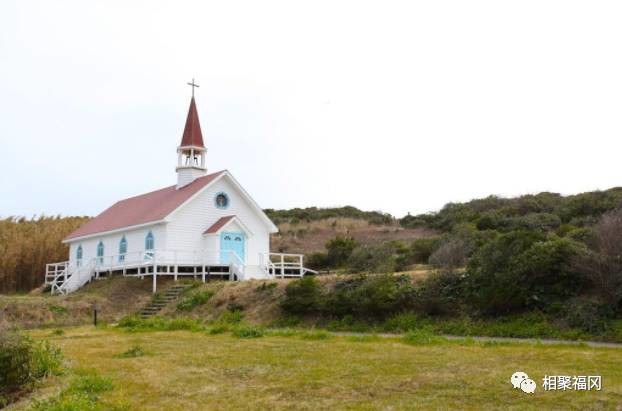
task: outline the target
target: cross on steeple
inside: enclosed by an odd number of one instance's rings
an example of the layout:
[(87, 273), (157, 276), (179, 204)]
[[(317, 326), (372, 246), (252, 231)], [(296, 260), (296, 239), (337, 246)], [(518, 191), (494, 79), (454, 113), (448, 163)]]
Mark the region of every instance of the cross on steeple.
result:
[(193, 77), (192, 82), (190, 82), (186, 83), (192, 87), (192, 97), (194, 97), (194, 92), (195, 88), (201, 87), (199, 85), (195, 83), (195, 79)]

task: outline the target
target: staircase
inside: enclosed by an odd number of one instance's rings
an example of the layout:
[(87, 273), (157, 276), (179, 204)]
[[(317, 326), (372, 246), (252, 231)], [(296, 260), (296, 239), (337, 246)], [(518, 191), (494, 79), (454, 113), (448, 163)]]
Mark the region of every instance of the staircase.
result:
[(145, 306), (139, 313), (140, 319), (147, 319), (151, 317), (159, 312), (173, 301), (177, 299), (186, 290), (190, 287), (190, 285), (182, 284), (177, 284), (170, 287), (165, 291), (161, 294), (158, 294), (153, 297), (147, 306)]

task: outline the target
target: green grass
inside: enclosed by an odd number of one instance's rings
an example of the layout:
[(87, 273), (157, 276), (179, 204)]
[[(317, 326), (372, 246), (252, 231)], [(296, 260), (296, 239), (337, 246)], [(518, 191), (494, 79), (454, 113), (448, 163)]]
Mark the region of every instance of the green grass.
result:
[(110, 378), (103, 377), (92, 371), (78, 371), (71, 381), (68, 387), (64, 389), (56, 396), (43, 400), (34, 401), (30, 409), (33, 411), (52, 411), (115, 410), (125, 409), (128, 407), (105, 401), (100, 401), (100, 398), (103, 393), (113, 390), (114, 386)]
[[(164, 331), (129, 333), (122, 330), (83, 328), (66, 329), (64, 337), (55, 339), (74, 368), (94, 368), (106, 382), (76, 383), (71, 374), (57, 378), (59, 386), (70, 386), (52, 401), (86, 401), (83, 408), (59, 407), (49, 409), (130, 409), (151, 410), (254, 409), (352, 409), (357, 410), (386, 409), (500, 409), (532, 410), (553, 409), (613, 409), (622, 402), (622, 350), (616, 349), (541, 345), (536, 344), (486, 343), (470, 339), (455, 341), (438, 337), (425, 329), (403, 337), (383, 338), (371, 336), (334, 336), (322, 340), (301, 338), (301, 332), (289, 331), (279, 335), (279, 330), (267, 330), (261, 338), (239, 338), (228, 332), (213, 335), (206, 332)], [(599, 392), (543, 392), (540, 383), (544, 375), (584, 375), (602, 375), (604, 389)], [(511, 389), (509, 378), (517, 369), (526, 372), (539, 384), (535, 394), (529, 395)], [(119, 361), (110, 361), (114, 356), (136, 345), (151, 353), (148, 357), (132, 357)], [(49, 331), (34, 331), (36, 338), (49, 338)], [(102, 387), (89, 391), (89, 386)]]
[(182, 298), (180, 302), (177, 305), (177, 309), (181, 311), (190, 311), (195, 308), (208, 302), (214, 294), (214, 291), (210, 290), (198, 290), (190, 293), (186, 296)]

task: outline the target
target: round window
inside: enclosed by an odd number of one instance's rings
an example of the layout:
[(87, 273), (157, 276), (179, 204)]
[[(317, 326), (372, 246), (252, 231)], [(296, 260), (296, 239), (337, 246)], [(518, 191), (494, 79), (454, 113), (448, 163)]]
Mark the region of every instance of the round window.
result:
[(229, 205), (229, 199), (227, 195), (226, 194), (221, 192), (217, 194), (215, 198), (215, 202), (217, 207), (223, 209), (227, 208)]

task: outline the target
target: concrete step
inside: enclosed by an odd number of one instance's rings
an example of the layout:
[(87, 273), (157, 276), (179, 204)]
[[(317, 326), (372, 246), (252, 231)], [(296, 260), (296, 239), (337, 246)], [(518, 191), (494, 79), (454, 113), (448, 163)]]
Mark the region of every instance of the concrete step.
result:
[(147, 306), (140, 310), (138, 314), (141, 319), (147, 319), (156, 314), (174, 301), (178, 299), (180, 295), (190, 287), (190, 285), (180, 284), (178, 285), (174, 285), (169, 288), (162, 294), (155, 298), (147, 304)]

